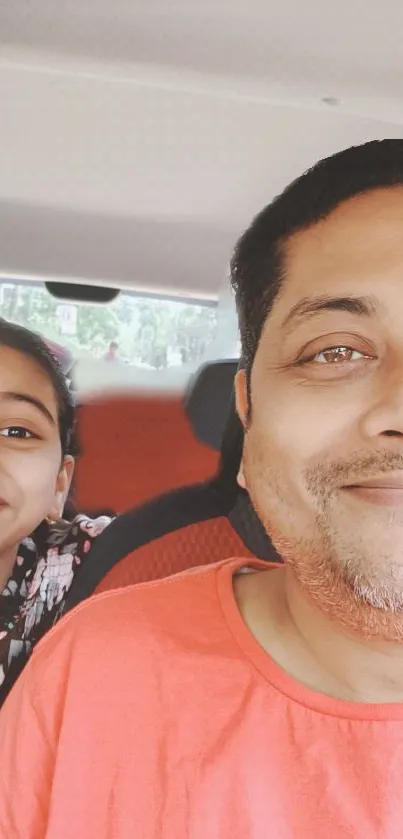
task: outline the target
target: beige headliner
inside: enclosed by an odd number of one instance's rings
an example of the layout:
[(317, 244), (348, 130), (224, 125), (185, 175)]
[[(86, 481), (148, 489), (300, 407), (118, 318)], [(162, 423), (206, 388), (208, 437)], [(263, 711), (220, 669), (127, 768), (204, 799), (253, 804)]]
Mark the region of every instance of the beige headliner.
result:
[[(63, 4), (54, 0), (22, 0), (0, 4), (0, 96), (1, 120), (0, 189), (0, 271), (4, 274), (66, 278), (214, 296), (225, 277), (229, 251), (239, 230), (286, 182), (318, 158), (353, 143), (384, 136), (402, 136), (403, 90), (402, 55), (403, 5), (389, 0), (377, 4), (364, 0), (308, 0), (298, 5), (296, 0), (235, 2), (231, 0), (164, 2), (125, 0), (71, 0)], [(339, 98), (342, 104), (332, 106), (322, 102), (323, 97)]]

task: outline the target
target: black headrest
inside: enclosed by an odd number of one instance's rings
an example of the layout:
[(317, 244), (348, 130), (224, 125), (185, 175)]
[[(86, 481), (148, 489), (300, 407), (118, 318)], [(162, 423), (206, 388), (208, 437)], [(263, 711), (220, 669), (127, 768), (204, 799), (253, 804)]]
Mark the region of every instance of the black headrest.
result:
[(204, 365), (193, 378), (190, 383), (185, 400), (185, 409), (195, 435), (202, 443), (220, 452), (227, 423), (233, 404), (233, 385), (239, 362), (235, 360), (221, 360)]

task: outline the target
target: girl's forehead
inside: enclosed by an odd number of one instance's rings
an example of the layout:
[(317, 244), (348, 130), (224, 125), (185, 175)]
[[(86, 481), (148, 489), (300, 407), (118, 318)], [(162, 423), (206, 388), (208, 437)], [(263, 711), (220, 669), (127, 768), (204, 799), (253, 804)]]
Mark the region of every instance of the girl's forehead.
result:
[(23, 395), (44, 405), (53, 418), (57, 420), (58, 412), (58, 403), (56, 391), (50, 376), (37, 360), (21, 351), (0, 344), (0, 398), (4, 403), (5, 395), (13, 395), (19, 399)]

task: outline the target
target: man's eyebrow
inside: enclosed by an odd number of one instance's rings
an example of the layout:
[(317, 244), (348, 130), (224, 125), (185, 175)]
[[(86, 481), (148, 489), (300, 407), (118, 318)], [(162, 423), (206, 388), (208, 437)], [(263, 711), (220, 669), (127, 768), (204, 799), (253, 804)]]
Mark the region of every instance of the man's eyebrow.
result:
[(367, 317), (371, 317), (379, 312), (379, 303), (375, 297), (368, 296), (358, 297), (351, 296), (341, 297), (332, 297), (325, 295), (309, 298), (304, 298), (293, 307), (283, 322), (282, 327), (288, 326), (296, 320), (302, 320), (311, 318), (325, 311), (341, 311), (356, 315)]
[(42, 401), (28, 394), (10, 391), (0, 393), (0, 401), (12, 401), (28, 403), (38, 409), (47, 419), (52, 425), (56, 424), (55, 420), (51, 413)]

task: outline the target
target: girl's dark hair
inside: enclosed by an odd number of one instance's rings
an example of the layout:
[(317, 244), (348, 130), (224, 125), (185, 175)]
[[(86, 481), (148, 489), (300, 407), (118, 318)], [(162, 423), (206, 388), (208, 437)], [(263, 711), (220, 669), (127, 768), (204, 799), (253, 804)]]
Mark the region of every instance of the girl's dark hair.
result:
[(0, 318), (0, 346), (4, 346), (17, 351), (34, 360), (48, 376), (53, 386), (57, 400), (59, 431), (63, 457), (67, 454), (77, 455), (78, 449), (75, 432), (76, 413), (73, 396), (65, 376), (57, 359), (51, 352), (42, 338), (37, 334), (25, 328)]
[(342, 203), (360, 194), (381, 188), (403, 186), (403, 139), (385, 139), (350, 148), (320, 161), (291, 184), (257, 216), (238, 242), (231, 263), (231, 283), (236, 296), (242, 346), (242, 362), (249, 376), (264, 324), (286, 278), (286, 266), (284, 262), (284, 245), (292, 234), (307, 228), (325, 218)]

